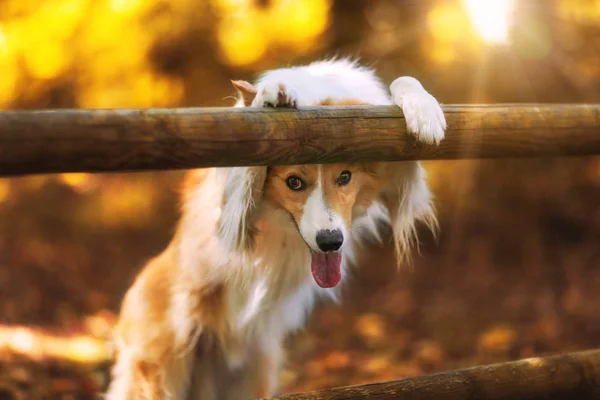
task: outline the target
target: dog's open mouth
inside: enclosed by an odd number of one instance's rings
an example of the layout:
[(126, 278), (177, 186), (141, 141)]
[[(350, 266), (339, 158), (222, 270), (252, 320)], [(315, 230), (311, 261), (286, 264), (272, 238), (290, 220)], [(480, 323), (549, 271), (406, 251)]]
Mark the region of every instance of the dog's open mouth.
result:
[(311, 250), (311, 270), (316, 283), (323, 288), (331, 288), (336, 286), (341, 279), (341, 269), (342, 253), (338, 251), (336, 252), (325, 252), (327, 253), (316, 252)]

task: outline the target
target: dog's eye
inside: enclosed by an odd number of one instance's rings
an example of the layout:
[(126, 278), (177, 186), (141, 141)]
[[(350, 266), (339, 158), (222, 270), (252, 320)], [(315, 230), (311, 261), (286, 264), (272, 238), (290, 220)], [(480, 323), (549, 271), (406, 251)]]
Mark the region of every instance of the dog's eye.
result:
[(304, 189), (305, 185), (301, 178), (300, 178), (296, 176), (291, 176), (286, 179), (286, 183), (289, 188), (294, 191), (299, 191)]
[(351, 178), (352, 175), (350, 171), (344, 170), (337, 179), (336, 181), (339, 186), (344, 186), (348, 184), (350, 182)]

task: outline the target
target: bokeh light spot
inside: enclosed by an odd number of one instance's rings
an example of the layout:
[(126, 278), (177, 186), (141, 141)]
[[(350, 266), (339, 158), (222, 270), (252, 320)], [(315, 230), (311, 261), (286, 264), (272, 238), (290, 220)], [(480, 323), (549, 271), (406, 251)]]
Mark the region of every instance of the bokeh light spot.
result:
[(475, 29), (483, 40), (492, 43), (505, 43), (508, 39), (509, 24), (510, 18), (513, 8), (513, 0), (465, 0), (466, 7), (472, 24)]

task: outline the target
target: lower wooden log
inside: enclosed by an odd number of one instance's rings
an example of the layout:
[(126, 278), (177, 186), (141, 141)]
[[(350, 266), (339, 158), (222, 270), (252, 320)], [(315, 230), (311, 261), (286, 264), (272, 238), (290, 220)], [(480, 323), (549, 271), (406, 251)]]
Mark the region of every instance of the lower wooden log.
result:
[(337, 388), (282, 396), (272, 400), (347, 400), (360, 399), (381, 400), (395, 399), (410, 400), (543, 400), (577, 400), (600, 399), (600, 350), (592, 350), (540, 358), (535, 358), (439, 373), (387, 382)]

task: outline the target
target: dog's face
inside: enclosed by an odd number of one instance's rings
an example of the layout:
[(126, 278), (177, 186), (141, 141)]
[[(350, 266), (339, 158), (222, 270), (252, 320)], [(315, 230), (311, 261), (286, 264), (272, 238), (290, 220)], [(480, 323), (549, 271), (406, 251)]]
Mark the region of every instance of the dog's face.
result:
[(330, 164), (318, 165), (278, 166), (269, 168), (264, 188), (263, 198), (271, 207), (287, 211), (294, 221), (300, 234), (309, 248), (312, 256), (312, 272), (317, 283), (322, 287), (334, 287), (339, 281), (341, 276), (340, 267), (342, 251), (349, 240), (353, 219), (372, 203), (380, 186), (380, 180), (374, 173), (377, 164)]

